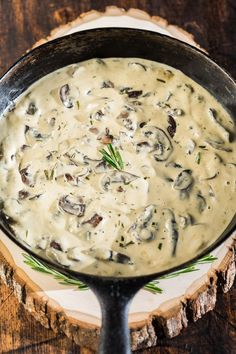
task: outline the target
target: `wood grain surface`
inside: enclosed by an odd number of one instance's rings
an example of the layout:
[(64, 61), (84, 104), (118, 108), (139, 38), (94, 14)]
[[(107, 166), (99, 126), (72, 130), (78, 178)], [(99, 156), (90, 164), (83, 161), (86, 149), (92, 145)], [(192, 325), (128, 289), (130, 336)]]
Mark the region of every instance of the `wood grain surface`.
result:
[[(94, 0), (94, 1), (80, 0), (0, 0), (0, 75), (40, 38), (47, 36), (52, 29), (76, 18), (81, 12), (85, 12), (91, 9), (102, 10), (108, 5), (114, 5), (126, 8), (135, 7), (146, 11), (153, 15), (159, 15), (165, 18), (171, 23), (182, 27), (193, 34), (197, 42), (209, 52), (212, 57), (236, 78), (236, 0), (135, 0), (127, 1), (123, 0), (117, 1)], [(196, 323), (192, 323), (181, 335), (173, 339), (160, 340), (156, 348), (144, 351), (141, 353), (180, 354), (236, 354), (236, 286), (229, 293), (218, 296), (216, 308)], [(50, 330), (45, 329), (31, 317), (17, 301), (11, 289), (0, 283), (0, 353), (34, 353), (38, 354), (63, 353), (80, 353), (80, 349), (63, 335), (56, 335)]]

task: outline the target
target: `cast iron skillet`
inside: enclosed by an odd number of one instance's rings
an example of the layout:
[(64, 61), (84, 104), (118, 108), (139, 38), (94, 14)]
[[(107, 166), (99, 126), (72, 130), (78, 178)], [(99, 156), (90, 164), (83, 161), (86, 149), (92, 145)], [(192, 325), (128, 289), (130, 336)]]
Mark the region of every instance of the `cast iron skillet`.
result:
[[(199, 50), (177, 40), (154, 32), (124, 28), (105, 28), (85, 31), (54, 40), (35, 49), (20, 59), (0, 80), (0, 114), (13, 103), (16, 98), (38, 79), (51, 72), (64, 66), (81, 61), (96, 57), (104, 58), (109, 57), (136, 57), (153, 60), (167, 64), (181, 70), (190, 77), (208, 90), (212, 95), (216, 97), (236, 121), (236, 85), (230, 77), (215, 63)], [(131, 300), (140, 288), (150, 281), (168, 272), (176, 270), (201, 257), (211, 251), (227, 238), (235, 230), (236, 220), (236, 215), (223, 233), (211, 246), (204, 250), (193, 259), (174, 268), (144, 276), (121, 278), (105, 277), (85, 274), (69, 270), (62, 266), (45, 259), (35, 254), (16, 238), (10, 225), (10, 221), (1, 211), (0, 216), (0, 228), (19, 246), (57, 270), (65, 274), (79, 279), (89, 286), (96, 295), (100, 303), (102, 312), (102, 328), (100, 344), (100, 353), (107, 354), (124, 354), (130, 353), (130, 343), (128, 325), (128, 310)]]

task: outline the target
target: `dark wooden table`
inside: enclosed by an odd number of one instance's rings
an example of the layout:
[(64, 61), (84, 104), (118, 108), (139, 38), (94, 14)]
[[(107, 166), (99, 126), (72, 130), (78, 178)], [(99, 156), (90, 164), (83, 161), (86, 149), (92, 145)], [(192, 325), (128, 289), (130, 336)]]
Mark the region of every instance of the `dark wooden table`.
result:
[[(0, 75), (35, 42), (49, 33), (51, 29), (76, 18), (81, 12), (85, 12), (91, 9), (102, 10), (108, 5), (114, 5), (125, 8), (136, 7), (144, 10), (153, 15), (160, 15), (173, 24), (179, 25), (194, 35), (197, 42), (203, 47), (207, 49), (211, 56), (229, 72), (236, 80), (236, 0), (133, 0), (129, 1), (83, 0), (0, 0)], [(156, 348), (149, 350), (144, 353), (181, 354), (236, 354), (236, 286), (227, 295), (219, 294), (215, 310), (209, 313), (196, 323), (191, 325), (177, 338), (161, 341)], [(51, 331), (44, 328), (31, 317), (17, 301), (11, 291), (0, 283), (0, 353), (35, 353), (39, 354), (48, 353), (80, 353), (79, 348), (64, 336), (55, 334)]]

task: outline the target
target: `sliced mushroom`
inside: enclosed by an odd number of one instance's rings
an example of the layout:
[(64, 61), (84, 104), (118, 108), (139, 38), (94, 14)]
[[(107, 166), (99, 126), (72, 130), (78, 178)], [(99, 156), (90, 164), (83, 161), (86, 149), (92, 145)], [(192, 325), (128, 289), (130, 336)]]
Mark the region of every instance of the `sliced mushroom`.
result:
[(51, 240), (50, 247), (51, 247), (57, 250), (62, 251), (62, 248), (60, 244), (54, 240), (52, 242)]
[(20, 190), (18, 193), (18, 198), (19, 200), (23, 200), (29, 197), (30, 193), (28, 191), (24, 190)]
[(101, 88), (114, 88), (114, 83), (109, 80), (106, 80), (102, 82)]
[(196, 194), (196, 196), (198, 207), (198, 211), (201, 213), (206, 209), (207, 205), (205, 197), (202, 195), (200, 191)]
[(129, 98), (138, 98), (141, 94), (142, 96), (143, 91), (141, 90), (132, 90), (134, 91), (129, 91), (125, 93), (127, 94)]
[(67, 258), (67, 254), (66, 253), (59, 250), (55, 249), (51, 247), (51, 248), (46, 249), (46, 256), (50, 259), (51, 259), (56, 262), (66, 267), (70, 267), (73, 263)]
[(145, 153), (151, 152), (153, 148), (149, 143), (150, 142), (144, 141), (142, 142), (137, 143), (136, 148), (136, 152), (138, 153), (147, 152)]
[[(80, 182), (84, 181), (84, 179), (90, 175), (91, 171), (90, 169), (86, 167), (86, 168), (82, 170), (79, 174), (73, 175), (72, 175), (69, 173), (65, 173), (64, 175), (65, 181), (74, 186), (78, 186), (80, 183)], [(59, 175), (57, 178), (58, 179)]]
[(171, 209), (164, 209), (164, 214), (166, 217), (165, 227), (167, 231), (172, 242), (172, 256), (175, 256), (176, 254), (177, 245), (179, 236), (178, 229), (174, 213), (173, 212)]
[(131, 66), (136, 67), (137, 66), (141, 68), (145, 71), (147, 71), (147, 67), (144, 65), (138, 62), (130, 62), (129, 61), (128, 66)]
[(38, 109), (35, 104), (34, 102), (30, 102), (28, 107), (26, 111), (26, 113), (30, 115), (34, 115)]
[(167, 130), (169, 134), (171, 137), (172, 138), (173, 138), (176, 132), (176, 127), (177, 127), (175, 119), (174, 120), (173, 116), (169, 115), (168, 117), (168, 121), (169, 125), (167, 128)]
[(95, 112), (89, 117), (92, 119), (94, 119), (98, 121), (101, 121), (105, 114), (104, 114), (102, 110), (99, 110)]
[(175, 162), (171, 162), (173, 161), (170, 162), (165, 164), (165, 167), (169, 167), (178, 168), (179, 169), (183, 167), (179, 164)]
[(211, 119), (215, 124), (218, 128), (219, 131), (224, 139), (228, 142), (230, 141), (230, 134), (227, 130), (219, 121), (217, 115), (217, 111), (215, 109), (211, 108), (209, 108), (209, 115)]
[(150, 152), (154, 152), (153, 156), (154, 156), (155, 160), (159, 161), (163, 161), (167, 160), (172, 151), (173, 150), (172, 145), (168, 137), (164, 131), (158, 127), (145, 125), (142, 129), (142, 134), (145, 138), (145, 140), (137, 144), (136, 149), (137, 152), (144, 151), (144, 147), (145, 147), (145, 151)]
[(114, 171), (108, 175), (106, 175), (103, 177), (101, 182), (103, 189), (107, 191), (111, 185), (111, 184), (118, 183), (124, 183), (122, 184), (127, 185), (129, 184), (138, 178), (140, 178), (139, 177), (133, 174), (123, 171), (116, 171), (116, 170)]
[(97, 138), (97, 140), (102, 140), (100, 141), (104, 144), (111, 144), (113, 140), (113, 135), (110, 134), (109, 128), (106, 128), (105, 131), (105, 133), (100, 134)]
[(94, 168), (93, 168), (95, 173), (97, 173), (97, 174), (106, 172), (108, 168), (108, 166), (106, 162), (107, 161), (101, 160), (99, 163), (94, 166)]
[(69, 96), (70, 92), (70, 88), (68, 84), (66, 84), (61, 87), (59, 92), (60, 98), (63, 104), (66, 108), (72, 108), (73, 106), (73, 104), (71, 98)]
[(87, 204), (83, 203), (82, 199), (78, 197), (74, 197), (70, 195), (66, 195), (61, 197), (58, 204), (61, 209), (65, 212), (80, 217), (84, 215), (86, 207), (86, 205)]
[(206, 143), (210, 145), (212, 147), (218, 150), (224, 151), (227, 152), (232, 152), (232, 149), (228, 147), (227, 148), (224, 144), (224, 143), (225, 142), (220, 139), (214, 139), (214, 140), (210, 138), (209, 137), (206, 141)]
[(203, 181), (211, 180), (217, 177), (219, 173), (217, 172), (213, 173), (211, 176), (205, 177), (203, 177), (198, 180)]
[(194, 221), (194, 219), (192, 215), (188, 214), (181, 216), (179, 218), (180, 223), (179, 221), (179, 224), (184, 230), (187, 226), (192, 225), (193, 225)]
[(89, 224), (93, 227), (95, 228), (95, 227), (99, 225), (99, 224), (103, 219), (103, 217), (99, 215), (96, 212), (91, 218), (83, 222), (82, 224)]
[(111, 261), (122, 264), (133, 264), (130, 257), (126, 255), (109, 249), (103, 248), (94, 248), (90, 250), (89, 253), (91, 255), (98, 260), (105, 261)]
[(0, 145), (0, 161), (3, 159), (4, 155), (4, 151), (3, 142), (1, 142)]
[(192, 171), (190, 170), (184, 170), (180, 172), (176, 178), (173, 187), (177, 190), (185, 190), (191, 186), (193, 182)]
[(25, 127), (25, 134), (26, 136), (34, 138), (37, 141), (42, 141), (48, 138), (49, 136), (48, 134), (44, 134), (39, 132), (37, 129), (30, 127), (27, 125)]
[(131, 238), (135, 241), (147, 242), (152, 240), (155, 239), (157, 228), (157, 223), (153, 223), (153, 217), (156, 209), (156, 205), (150, 205), (146, 207), (145, 207), (143, 211), (136, 220), (134, 224), (133, 224), (127, 232), (131, 234)]
[(30, 173), (29, 168), (29, 166), (27, 166), (27, 167), (20, 170), (19, 173), (20, 173), (22, 182), (26, 185), (32, 188), (33, 188), (35, 184), (35, 180), (34, 176)]

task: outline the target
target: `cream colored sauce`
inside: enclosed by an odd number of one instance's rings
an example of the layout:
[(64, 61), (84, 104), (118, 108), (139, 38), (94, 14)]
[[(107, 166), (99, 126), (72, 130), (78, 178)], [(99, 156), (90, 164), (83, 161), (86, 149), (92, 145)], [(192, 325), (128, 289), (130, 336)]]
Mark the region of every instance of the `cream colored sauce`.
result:
[[(16, 221), (12, 226), (17, 236), (40, 253), (72, 269), (97, 274), (123, 276), (151, 273), (173, 266), (194, 256), (211, 243), (221, 234), (235, 213), (235, 158), (236, 144), (231, 138), (236, 134), (233, 121), (222, 107), (208, 92), (178, 70), (159, 63), (133, 58), (119, 59), (111, 58), (106, 60), (95, 59), (69, 66), (49, 74), (34, 84), (19, 98), (13, 111), (6, 113), (0, 124), (1, 133), (0, 196), (4, 203), (4, 212)], [(123, 173), (107, 165), (103, 170), (101, 150), (110, 141), (119, 151), (125, 164)], [(176, 131), (170, 128), (176, 123)]]

